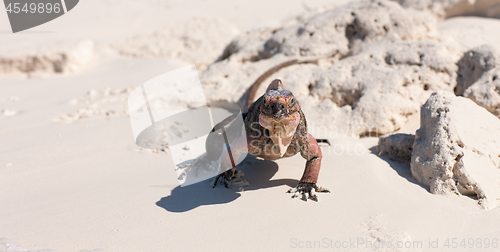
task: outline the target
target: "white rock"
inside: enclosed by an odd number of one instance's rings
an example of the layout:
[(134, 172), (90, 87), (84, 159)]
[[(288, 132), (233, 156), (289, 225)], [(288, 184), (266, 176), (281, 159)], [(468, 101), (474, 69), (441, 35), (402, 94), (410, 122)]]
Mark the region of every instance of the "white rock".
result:
[(500, 116), (500, 58), (493, 46), (488, 44), (485, 44), (465, 52), (463, 56), (458, 63), (457, 84), (455, 90), (455, 94), (464, 96), (471, 99), (479, 105), (485, 108), (496, 116)]
[(226, 49), (221, 60), (210, 65), (199, 75), (208, 101), (225, 101), (242, 103), (245, 94), (253, 82), (262, 74), (273, 67), (288, 60), (319, 57), (325, 59), (315, 64), (303, 64), (290, 66), (275, 73), (266, 80), (257, 95), (261, 95), (270, 81), (275, 78), (282, 79), (286, 88), (292, 91), (299, 101), (307, 117), (309, 126), (317, 131), (329, 132), (316, 137), (335, 137), (331, 134), (356, 136), (371, 134), (379, 135), (392, 132), (400, 128), (407, 121), (407, 117), (416, 112), (434, 90), (453, 90), (456, 84), (456, 64), (462, 53), (452, 44), (430, 40), (435, 36), (435, 19), (431, 14), (410, 9), (405, 10), (395, 2), (366, 0), (352, 3), (314, 15), (281, 28), (256, 30), (239, 35)]
[[(435, 90), (453, 90), (456, 78), (456, 62), (460, 56), (459, 52), (438, 42), (412, 42), (383, 40), (369, 45), (356, 55), (344, 59), (328, 67), (323, 67), (312, 64), (295, 65), (281, 70), (269, 77), (257, 93), (262, 95), (268, 82), (275, 78), (281, 78), (287, 89), (291, 90), (299, 101), (310, 126), (327, 131), (331, 134), (357, 136), (365, 134), (385, 134), (395, 131), (405, 124), (408, 116), (417, 112), (428, 96)], [(269, 59), (233, 67), (229, 60), (210, 65), (201, 75), (205, 92), (209, 100), (239, 102), (250, 84), (249, 76), (254, 79), (271, 67), (290, 58), (277, 55)]]
[(380, 0), (365, 0), (351, 2), (347, 4), (312, 15), (308, 15), (303, 19), (280, 28), (254, 30), (238, 36), (227, 48), (223, 58), (234, 57), (240, 58), (241, 64), (243, 59), (254, 61), (271, 57), (278, 53), (287, 56), (330, 56), (341, 58), (353, 53), (362, 46), (390, 35), (406, 40), (418, 40), (436, 36), (436, 20), (430, 13), (403, 9), (400, 5), (392, 1)]
[(500, 120), (496, 117), (467, 98), (457, 97), (450, 92), (440, 91), (433, 93), (421, 109), (421, 127), (416, 133), (411, 163), (411, 169), (413, 177), (423, 184), (430, 187), (431, 192), (437, 194), (461, 194), (477, 196), (481, 205), (485, 208), (492, 208), (496, 206), (500, 197), (500, 134)]
[(242, 63), (256, 61), (270, 57), (269, 53), (265, 51), (264, 44), (277, 30), (270, 28), (260, 28), (247, 31), (233, 38), (229, 45), (226, 46), (223, 52), (221, 60), (228, 59), (231, 55), (233, 61), (238, 61)]
[(496, 66), (497, 62), (497, 54), (495, 50), (492, 46), (486, 44), (474, 48), (464, 53), (463, 57), (457, 62), (458, 68), (457, 81), (457, 85), (455, 91), (455, 95), (464, 95), (464, 91), (475, 82), (486, 72), (492, 69)]
[(323, 12), (297, 24), (285, 27), (279, 30), (267, 41), (265, 46), (266, 50), (272, 53), (282, 53), (288, 56), (332, 56), (337, 55), (341, 57), (350, 53), (354, 53), (365, 44), (378, 40), (388, 35), (396, 36), (404, 40), (417, 40), (429, 37), (433, 28), (436, 24), (436, 20), (426, 12), (415, 13), (411, 11), (406, 11), (397, 3), (381, 0), (371, 0), (369, 1), (357, 1)]
[(77, 72), (94, 58), (94, 42), (91, 40), (82, 40), (84, 41), (70, 42), (54, 42), (29, 49), (23, 48), (23, 50), (4, 51), (0, 51), (0, 74), (27, 73), (73, 73)]
[(498, 117), (500, 117), (500, 66), (499, 66), (483, 74), (480, 79), (475, 82), (475, 83), (465, 90), (464, 96), (470, 98), (479, 105), (485, 108), (492, 113)]
[(379, 155), (387, 155), (391, 159), (400, 162), (406, 163), (410, 163), (412, 154), (414, 139), (415, 141), (415, 135), (409, 134), (396, 133), (394, 134), (388, 134), (384, 135), (379, 138), (379, 142), (377, 147), (377, 151)]

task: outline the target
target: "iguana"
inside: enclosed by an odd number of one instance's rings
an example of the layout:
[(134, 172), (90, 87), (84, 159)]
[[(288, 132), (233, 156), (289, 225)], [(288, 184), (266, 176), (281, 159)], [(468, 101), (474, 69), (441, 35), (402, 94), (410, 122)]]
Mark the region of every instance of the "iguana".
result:
[[(227, 186), (237, 173), (233, 158), (237, 160), (240, 155), (245, 151), (258, 157), (270, 160), (293, 156), (299, 152), (306, 161), (306, 167), (298, 185), (287, 192), (293, 193), (292, 198), (298, 197), (301, 193), (303, 201), (309, 199), (317, 201), (316, 192), (329, 192), (329, 190), (316, 185), (320, 169), (322, 156), (321, 150), (315, 138), (308, 133), (306, 120), (298, 102), (290, 91), (285, 89), (281, 80), (277, 79), (271, 82), (267, 89), (265, 94), (249, 106), (247, 111), (242, 114), (245, 128), (247, 134), (234, 140), (230, 148), (222, 156), (221, 161), (222, 165), (232, 168), (216, 177), (213, 183), (214, 188), (220, 179)], [(222, 148), (213, 148), (209, 145), (213, 143), (207, 138), (207, 156), (220, 156)], [(226, 126), (236, 116), (232, 116), (215, 126), (212, 132)], [(250, 96), (255, 93), (256, 86), (255, 83), (250, 91)]]

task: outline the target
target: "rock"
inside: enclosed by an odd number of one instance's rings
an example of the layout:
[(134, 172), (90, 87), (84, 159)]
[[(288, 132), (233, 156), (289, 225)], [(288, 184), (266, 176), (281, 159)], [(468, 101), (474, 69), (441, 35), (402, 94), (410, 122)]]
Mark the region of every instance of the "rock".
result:
[(230, 44), (226, 46), (223, 52), (221, 61), (230, 57), (233, 61), (237, 61), (241, 63), (254, 62), (264, 58), (268, 58), (269, 56), (264, 47), (265, 42), (278, 30), (269, 28), (259, 28), (257, 29), (249, 30), (237, 36), (232, 40)]
[(203, 69), (209, 64), (216, 60), (233, 37), (237, 35), (239, 32), (236, 26), (220, 18), (199, 17), (199, 18), (192, 19), (181, 25), (171, 26), (161, 30), (156, 31), (150, 34), (139, 35), (113, 44), (113, 47), (118, 50), (121, 54), (137, 57), (168, 57), (177, 58), (192, 63), (196, 64), (198, 69)]
[[(368, 134), (378, 135), (393, 132), (406, 123), (407, 117), (417, 112), (428, 96), (435, 90), (443, 89), (451, 91), (455, 85), (456, 61), (459, 57), (459, 53), (438, 42), (421, 42), (383, 41), (379, 43), (373, 43), (358, 54), (344, 59), (328, 67), (324, 67), (313, 64), (294, 65), (281, 70), (269, 77), (268, 82), (275, 78), (282, 79), (287, 89), (291, 90), (299, 101), (306, 115), (310, 126), (327, 130), (334, 134), (356, 136)], [(244, 82), (236, 80), (254, 76), (255, 80), (260, 74), (289, 58), (281, 56), (275, 56), (266, 60), (261, 60), (251, 64), (244, 64), (237, 68), (231, 67), (229, 62), (210, 65), (202, 75), (205, 91), (210, 100), (238, 102), (237, 97), (242, 97), (245, 91)], [(262, 94), (266, 87), (266, 82), (257, 93)], [(228, 77), (220, 78), (221, 73)], [(224, 93), (217, 91), (222, 89), (226, 91)]]
[(496, 116), (500, 116), (500, 63), (499, 56), (494, 48), (490, 44), (486, 44), (474, 48), (464, 53), (464, 54), (457, 64), (458, 65), (457, 80), (457, 85), (455, 89), (455, 94), (464, 96), (471, 99), (479, 105), (485, 108)]
[[(433, 90), (451, 90), (455, 84), (454, 78), (456, 69), (455, 60), (459, 54), (441, 44), (434, 42), (397, 42), (389, 43), (383, 41), (371, 45), (361, 53), (338, 62), (327, 68), (322, 70), (321, 75), (312, 76), (309, 82), (309, 96), (301, 104), (312, 126), (325, 127), (333, 131), (339, 130), (352, 136), (379, 135), (396, 131), (406, 123), (408, 117), (416, 112)], [(295, 75), (308, 75), (297, 69), (289, 69), (295, 73), (283, 74), (284, 84), (296, 81)], [(292, 92), (298, 93), (292, 88), (299, 85), (295, 84), (291, 87)], [(321, 112), (317, 112), (319, 107)]]
[(353, 54), (364, 45), (380, 39), (389, 35), (398, 37), (404, 40), (417, 40), (428, 37), (429, 33), (436, 24), (435, 20), (424, 12), (415, 13), (411, 11), (406, 11), (397, 3), (386, 1), (371, 0), (369, 1), (356, 1), (318, 14), (300, 23), (282, 28), (272, 35), (265, 45), (265, 49), (270, 55), (280, 53), (289, 56), (329, 56), (341, 58), (349, 54)]
[(498, 117), (500, 117), (500, 67), (497, 67), (483, 74), (480, 79), (464, 91), (464, 96), (471, 99), (479, 105), (485, 108), (492, 113)]
[(82, 40), (84, 41), (70, 42), (54, 42), (29, 49), (23, 48), (22, 51), (13, 50), (0, 52), (0, 74), (33, 73), (74, 73), (78, 71), (93, 59), (94, 55), (94, 43), (90, 40)]
[(497, 62), (497, 56), (494, 48), (487, 44), (472, 49), (464, 53), (462, 57), (458, 62), (457, 85), (455, 89), (455, 95), (463, 95), (465, 90), (471, 85), (479, 79), (486, 71), (490, 70), (496, 66)]
[[(262, 59), (266, 59), (277, 54), (282, 54), (286, 56), (314, 56), (342, 58), (354, 52), (364, 44), (376, 41), (389, 35), (405, 40), (418, 40), (434, 36), (434, 28), (437, 24), (435, 19), (426, 12), (418, 12), (411, 10), (406, 11), (398, 4), (390, 1), (380, 0), (366, 0), (364, 1), (356, 1), (316, 14), (292, 24), (276, 29), (266, 29), (254, 30), (236, 38), (226, 51), (224, 59), (239, 53), (236, 57), (248, 59), (252, 58), (256, 61)], [(253, 43), (261, 40), (265, 37), (265, 43)], [(233, 50), (238, 43), (238, 50)], [(252, 41), (251, 44), (245, 41)], [(241, 57), (241, 53), (246, 56)]]
[(500, 18), (500, 9), (497, 1), (493, 0), (420, 0), (399, 0), (399, 3), (406, 8), (412, 8), (420, 10), (429, 10), (437, 17), (443, 19), (458, 16), (478, 16), (492, 18)]
[(462, 53), (454, 44), (430, 40), (435, 34), (435, 20), (430, 13), (404, 9), (396, 3), (388, 1), (374, 1), (367, 0), (350, 3), (309, 17), (278, 29), (266, 29), (256, 30), (239, 35), (226, 49), (221, 60), (210, 65), (199, 75), (208, 101), (225, 101), (242, 103), (245, 94), (252, 83), (262, 74), (278, 64), (294, 59), (316, 59), (307, 64), (292, 65), (277, 72), (268, 78), (257, 93), (258, 97), (264, 92), (266, 84), (276, 77), (282, 79), (287, 89), (291, 90), (299, 101), (307, 117), (309, 127), (319, 135), (315, 137), (336, 137), (332, 134), (356, 136), (385, 134), (396, 131), (407, 121), (407, 117), (416, 112), (434, 90), (452, 90), (456, 85), (457, 62)]
[(500, 134), (500, 120), (496, 117), (467, 98), (457, 97), (450, 92), (439, 91), (433, 93), (421, 109), (421, 127), (416, 133), (411, 162), (411, 171), (414, 178), (421, 183), (430, 187), (431, 192), (437, 194), (460, 194), (476, 196), (482, 206), (486, 209), (496, 207), (500, 196)]
[(394, 134), (388, 134), (384, 135), (379, 138), (379, 142), (377, 147), (377, 151), (379, 155), (386, 155), (391, 159), (400, 162), (409, 164), (411, 161), (412, 152), (413, 148), (413, 144), (415, 139), (415, 135), (409, 134), (396, 133)]

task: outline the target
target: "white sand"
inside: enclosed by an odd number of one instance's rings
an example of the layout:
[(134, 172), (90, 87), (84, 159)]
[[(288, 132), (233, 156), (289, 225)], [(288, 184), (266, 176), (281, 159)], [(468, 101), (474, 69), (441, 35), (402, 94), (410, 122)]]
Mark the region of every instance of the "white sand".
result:
[[(331, 190), (331, 194), (319, 194), (319, 202), (304, 202), (285, 193), (291, 187), (297, 185), (306, 161), (299, 156), (274, 162), (250, 159), (241, 167), (251, 185), (240, 191), (236, 187), (227, 189), (222, 186), (211, 189), (208, 181), (185, 187), (179, 187), (173, 163), (167, 154), (141, 150), (135, 145), (128, 116), (120, 115), (126, 108), (122, 95), (109, 95), (94, 102), (98, 108), (116, 112), (112, 117), (99, 113), (75, 120), (58, 122), (53, 120), (86, 108), (85, 97), (90, 90), (122, 90), (136, 86), (160, 74), (190, 64), (176, 59), (135, 59), (105, 53), (81, 72), (70, 75), (1, 76), (0, 81), (0, 174), (0, 239), (0, 251), (17, 251), (50, 249), (61, 251), (294, 251), (310, 242), (318, 241), (324, 250), (379, 251), (429, 251), (429, 242), (438, 240), (439, 251), (474, 251), (468, 247), (451, 248), (453, 237), (460, 244), (463, 239), (474, 239), (474, 247), (494, 239), (500, 243), (500, 209), (485, 211), (472, 199), (465, 197), (445, 197), (431, 194), (411, 177), (410, 167), (376, 155), (377, 138), (331, 138), (332, 146), (321, 147), (324, 156), (318, 184)], [(67, 15), (41, 26), (19, 34), (12, 35), (4, 13), (0, 12), (0, 28), (3, 48), (22, 48), (24, 42), (28, 47), (52, 41), (92, 38), (99, 44), (154, 30), (170, 22), (179, 22), (198, 15), (219, 16), (235, 24), (242, 30), (263, 25), (272, 26), (303, 10), (300, 1), (255, 2), (177, 1), (159, 6), (160, 1), (146, 1), (140, 5), (133, 1), (82, 1)], [(375, 248), (357, 241), (390, 241), (393, 247)], [(411, 133), (418, 127), (418, 117), (412, 119), (400, 132)], [(489, 27), (489, 21), (478, 20), (473, 21)], [(398, 241), (400, 245), (416, 248), (395, 248)], [(314, 3), (313, 7), (323, 5), (324, 1)], [(450, 248), (444, 247), (448, 237)], [(11, 250), (4, 248), (13, 243)]]

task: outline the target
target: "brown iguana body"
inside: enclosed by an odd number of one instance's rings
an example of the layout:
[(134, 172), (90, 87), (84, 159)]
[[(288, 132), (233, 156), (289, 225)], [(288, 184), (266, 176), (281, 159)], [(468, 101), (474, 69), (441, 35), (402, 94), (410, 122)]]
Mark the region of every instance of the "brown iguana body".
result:
[[(265, 94), (256, 101), (250, 105), (247, 112), (243, 114), (243, 118), (247, 134), (234, 142), (230, 150), (232, 155), (225, 154), (221, 160), (223, 165), (230, 167), (233, 161), (229, 160), (231, 155), (236, 160), (245, 151), (259, 157), (270, 160), (275, 160), (280, 158), (293, 156), (300, 152), (302, 157), (307, 160), (305, 169), (302, 177), (297, 187), (288, 191), (290, 193), (294, 193), (293, 198), (302, 193), (302, 199), (307, 200), (308, 198), (317, 201), (317, 197), (314, 192), (329, 192), (329, 191), (316, 185), (320, 169), (322, 156), (321, 150), (315, 138), (307, 132), (307, 122), (299, 104), (290, 91), (284, 89), (283, 83), (277, 79), (270, 84)], [(236, 167), (233, 168), (218, 176), (214, 183), (214, 187), (219, 179), (222, 178), (225, 184), (233, 178), (236, 173)]]

